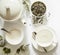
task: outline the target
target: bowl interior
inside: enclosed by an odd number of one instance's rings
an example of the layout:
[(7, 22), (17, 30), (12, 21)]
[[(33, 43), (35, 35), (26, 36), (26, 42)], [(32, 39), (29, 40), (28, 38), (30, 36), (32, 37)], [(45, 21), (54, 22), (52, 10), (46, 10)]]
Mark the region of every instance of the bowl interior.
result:
[(13, 45), (17, 45), (17, 44), (21, 43), (24, 37), (24, 27), (22, 23), (8, 23), (6, 24), (5, 22), (6, 26), (5, 24), (5, 29), (6, 29), (10, 32), (12, 33), (6, 33), (5, 31), (6, 40), (7, 42)]

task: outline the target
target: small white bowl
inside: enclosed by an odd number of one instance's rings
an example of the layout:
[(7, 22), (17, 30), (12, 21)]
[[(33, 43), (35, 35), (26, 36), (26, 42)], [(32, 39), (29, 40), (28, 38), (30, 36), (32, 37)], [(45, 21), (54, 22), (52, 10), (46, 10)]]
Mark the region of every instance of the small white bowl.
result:
[(22, 41), (24, 37), (24, 35), (22, 31), (23, 30), (18, 30), (21, 31), (20, 36), (18, 38), (17, 36), (13, 39), (14, 38), (9, 38), (11, 37), (6, 35), (6, 40), (9, 44), (14, 45), (20, 44)]
[(24, 37), (24, 27), (22, 23), (20, 22), (19, 24), (15, 23), (10, 23), (5, 25), (5, 29), (7, 29), (9, 31), (16, 29), (18, 30), (20, 34), (19, 35), (21, 36), (15, 36), (15, 38), (13, 37), (8, 36), (6, 34), (8, 34), (8, 33), (5, 34), (6, 41), (10, 44), (12, 45), (16, 45), (21, 43), (23, 41)]

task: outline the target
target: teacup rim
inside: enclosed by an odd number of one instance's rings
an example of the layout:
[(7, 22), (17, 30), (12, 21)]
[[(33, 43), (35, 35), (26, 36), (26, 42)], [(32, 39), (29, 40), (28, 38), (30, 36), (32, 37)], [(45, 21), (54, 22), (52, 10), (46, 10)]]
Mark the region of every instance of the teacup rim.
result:
[[(47, 45), (45, 46), (42, 45), (42, 44), (38, 43), (35, 39), (36, 42), (37, 42), (37, 45), (41, 46), (41, 47), (47, 47), (51, 45), (56, 35), (55, 35), (55, 31), (51, 28), (49, 26), (41, 26), (41, 27), (44, 27), (51, 31), (53, 35), (53, 37), (51, 41), (50, 44)], [(39, 32), (39, 29), (37, 28)], [(40, 28), (40, 27), (39, 27)], [(43, 29), (43, 28), (42, 29)], [(41, 30), (41, 29), (40, 30)]]
[(6, 36), (5, 38), (8, 43), (12, 45), (18, 45), (19, 44), (23, 41), (24, 37), (24, 33), (22, 29), (21, 32), (21, 36), (18, 37), (21, 37), (20, 42), (16, 43), (12, 43), (14, 42), (11, 43), (9, 40), (8, 42), (8, 38)]

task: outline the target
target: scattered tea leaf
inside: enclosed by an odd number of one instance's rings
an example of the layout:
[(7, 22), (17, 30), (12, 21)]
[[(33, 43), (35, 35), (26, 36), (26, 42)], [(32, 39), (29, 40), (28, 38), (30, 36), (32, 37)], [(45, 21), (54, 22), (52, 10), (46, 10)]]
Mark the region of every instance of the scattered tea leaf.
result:
[(32, 32), (36, 35), (38, 33), (34, 32)]
[(23, 47), (25, 46), (23, 45), (20, 46), (21, 51), (25, 51), (25, 49)]
[(34, 40), (35, 40), (37, 33), (35, 32), (32, 33), (33, 36), (32, 36)]
[(23, 5), (24, 4), (26, 9), (27, 9), (28, 12), (29, 10), (29, 6), (27, 1), (23, 1)]
[(26, 22), (23, 23), (26, 24)]
[(46, 53), (47, 51), (45, 47), (44, 46), (43, 48)]
[(11, 49), (10, 49), (6, 47), (4, 47), (3, 50), (4, 53), (8, 55), (10, 52), (11, 54)]
[(3, 40), (3, 36), (0, 35), (0, 47), (4, 47), (6, 43), (4, 39)]
[(0, 34), (0, 42), (2, 40), (2, 36)]
[(20, 49), (19, 47), (16, 51), (17, 55), (18, 53), (19, 55)]

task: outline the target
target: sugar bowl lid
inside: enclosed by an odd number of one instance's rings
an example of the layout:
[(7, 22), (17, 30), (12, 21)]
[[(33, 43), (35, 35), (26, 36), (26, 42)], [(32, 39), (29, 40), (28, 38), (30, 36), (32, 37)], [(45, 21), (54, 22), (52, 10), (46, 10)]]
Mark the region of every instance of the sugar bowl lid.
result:
[(3, 19), (7, 20), (11, 20), (18, 19), (17, 17), (21, 14), (22, 6), (21, 1), (20, 4), (18, 0), (0, 0), (0, 15)]

